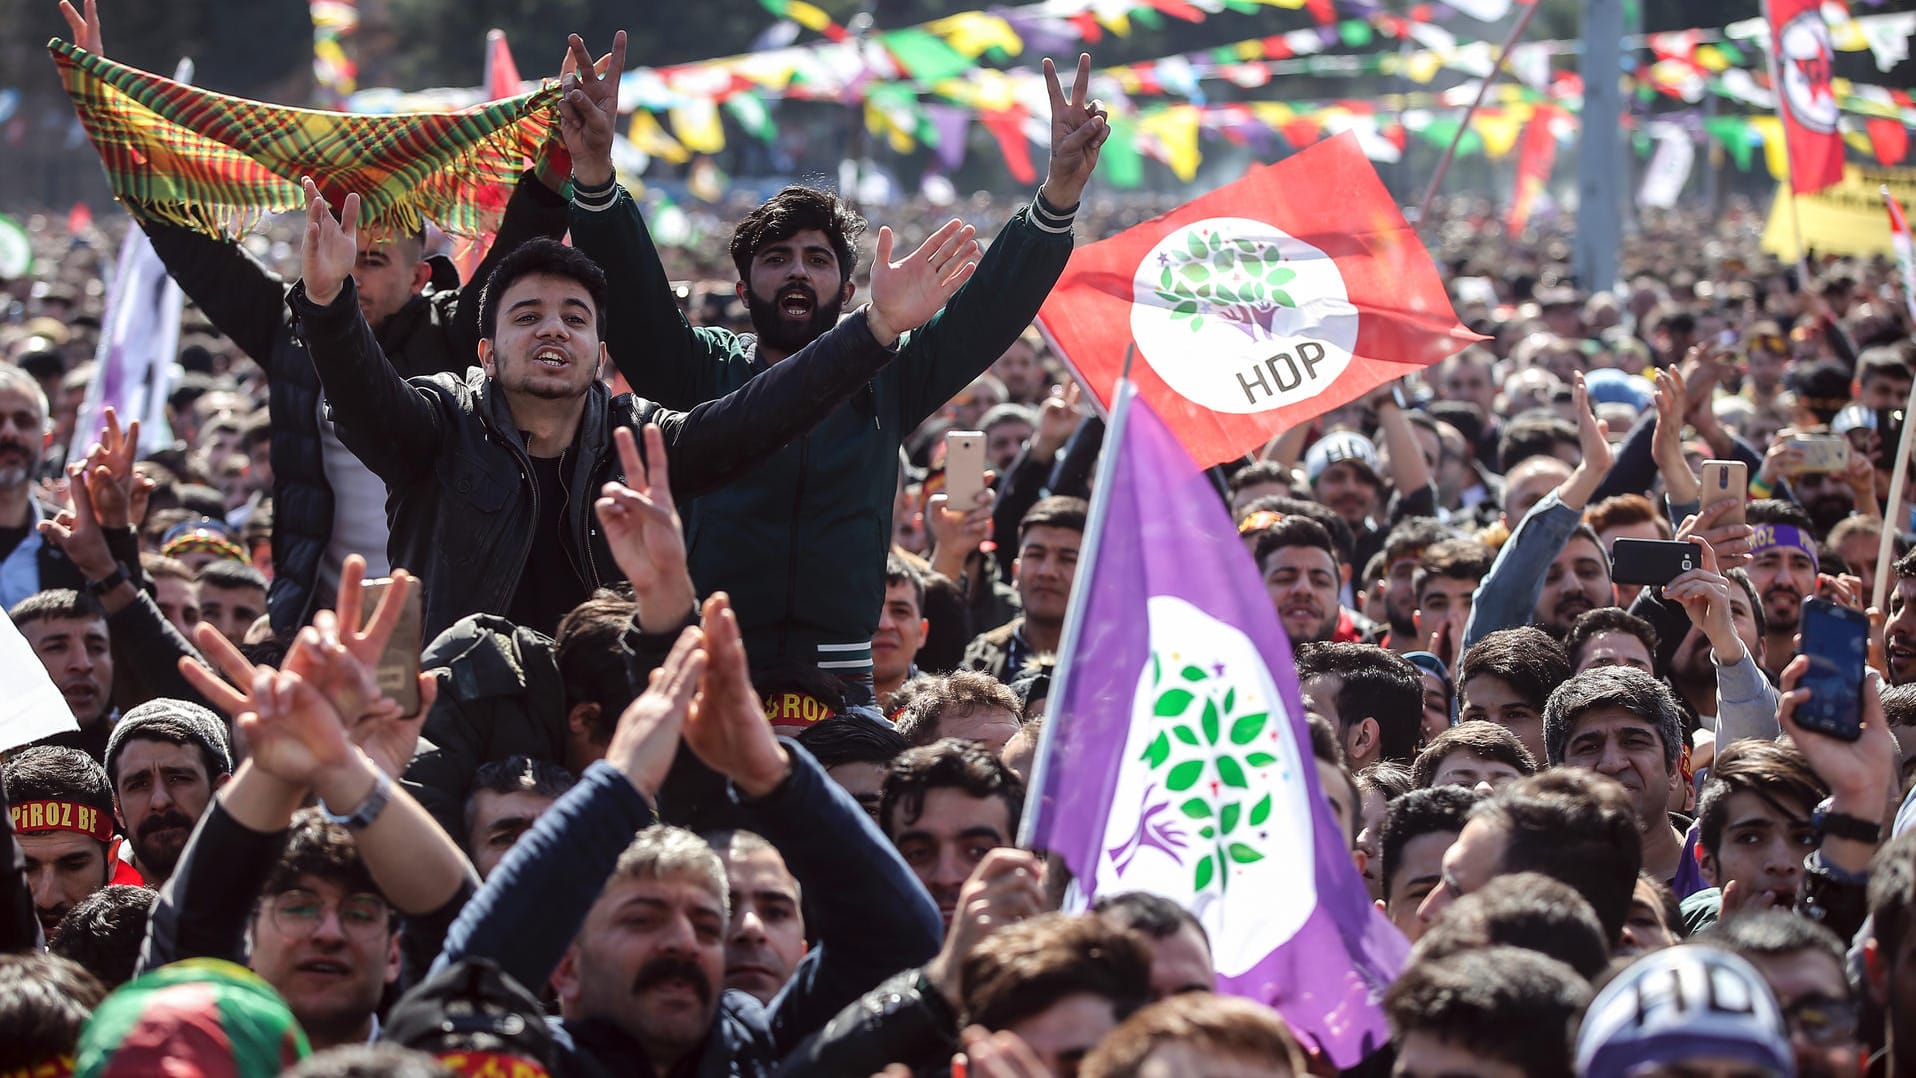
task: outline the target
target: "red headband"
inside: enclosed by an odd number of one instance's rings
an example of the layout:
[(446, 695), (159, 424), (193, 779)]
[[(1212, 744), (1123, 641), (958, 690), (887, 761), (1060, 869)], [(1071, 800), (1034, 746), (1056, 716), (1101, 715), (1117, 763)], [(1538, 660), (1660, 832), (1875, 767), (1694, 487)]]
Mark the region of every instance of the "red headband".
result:
[(65, 800), (34, 800), (11, 806), (10, 813), (13, 830), (18, 833), (64, 830), (83, 834), (103, 843), (111, 842), (113, 835), (112, 819), (93, 806)]
[(0, 1078), (70, 1078), (74, 1073), (75, 1058), (69, 1054), (44, 1060), (37, 1063), (26, 1065), (11, 1071), (0, 1073)]

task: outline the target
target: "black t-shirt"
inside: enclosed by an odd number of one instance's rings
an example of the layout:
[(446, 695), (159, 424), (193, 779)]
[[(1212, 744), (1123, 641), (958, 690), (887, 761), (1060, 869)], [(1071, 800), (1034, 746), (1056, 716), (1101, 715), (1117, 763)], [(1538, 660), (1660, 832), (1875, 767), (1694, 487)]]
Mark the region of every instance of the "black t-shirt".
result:
[(534, 522), (533, 541), (507, 616), (515, 623), (552, 636), (561, 618), (588, 596), (587, 588), (565, 541), (567, 492), (564, 483), (564, 470), (570, 458), (570, 452), (558, 458), (530, 457), (537, 496), (537, 518)]

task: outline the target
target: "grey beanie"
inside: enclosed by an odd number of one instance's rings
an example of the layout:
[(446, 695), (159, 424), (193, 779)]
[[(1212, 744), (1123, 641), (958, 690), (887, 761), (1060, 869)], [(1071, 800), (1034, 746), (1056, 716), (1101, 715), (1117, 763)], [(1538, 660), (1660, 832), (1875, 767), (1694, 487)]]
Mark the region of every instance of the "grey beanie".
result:
[(216, 713), (201, 705), (179, 699), (161, 698), (143, 703), (127, 711), (114, 726), (109, 735), (104, 760), (109, 775), (114, 775), (117, 756), (127, 740), (142, 736), (142, 728), (170, 727), (162, 738), (156, 730), (151, 737), (177, 743), (174, 733), (182, 733), (206, 751), (220, 767), (210, 778), (229, 773), (234, 769), (226, 724)]

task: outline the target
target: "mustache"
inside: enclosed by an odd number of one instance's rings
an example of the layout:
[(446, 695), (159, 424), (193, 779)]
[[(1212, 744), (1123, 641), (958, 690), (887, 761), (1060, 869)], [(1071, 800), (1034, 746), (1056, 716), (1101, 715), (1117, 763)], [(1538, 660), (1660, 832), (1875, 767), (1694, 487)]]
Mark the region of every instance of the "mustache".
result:
[(712, 986), (703, 969), (691, 960), (674, 956), (662, 956), (643, 965), (635, 976), (632, 988), (634, 995), (639, 994), (670, 980), (682, 980), (691, 984), (702, 1003), (709, 1003), (713, 995)]
[(138, 831), (138, 837), (145, 840), (153, 833), (160, 830), (175, 828), (191, 830), (195, 823), (182, 813), (175, 810), (148, 819), (141, 824)]

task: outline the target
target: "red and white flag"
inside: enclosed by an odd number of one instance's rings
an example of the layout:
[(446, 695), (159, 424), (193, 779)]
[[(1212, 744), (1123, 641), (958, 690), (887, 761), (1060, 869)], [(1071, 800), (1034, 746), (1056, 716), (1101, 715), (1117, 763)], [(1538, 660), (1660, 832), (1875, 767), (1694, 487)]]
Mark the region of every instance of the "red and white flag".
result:
[(1888, 186), (1879, 188), (1890, 218), (1892, 248), (1900, 271), (1906, 301), (1912, 320), (1916, 320), (1916, 245), (1902, 207), (1890, 192)]
[[(515, 96), (521, 92), (522, 82), (503, 30), (494, 28), (488, 32), (484, 76), (484, 91), (487, 100), (498, 100)], [(493, 232), (477, 236), (453, 238), (451, 256), (463, 283), (484, 284), (471, 280), (494, 240)]]
[(1832, 89), (1834, 51), (1821, 0), (1766, 0), (1771, 32), (1770, 45), (1778, 111), (1787, 143), (1793, 193), (1817, 192), (1842, 181), (1845, 147), (1839, 127), (1840, 110)]
[(1112, 238), (1077, 249), (1039, 314), (1039, 326), (1082, 382), (1108, 407), (1129, 344), (1142, 360), (1130, 374), (1143, 397), (1202, 465), (1242, 456), (1274, 436), (1418, 368), (1427, 367), (1481, 338), (1460, 324), (1435, 266), (1352, 136), (1347, 131)]

